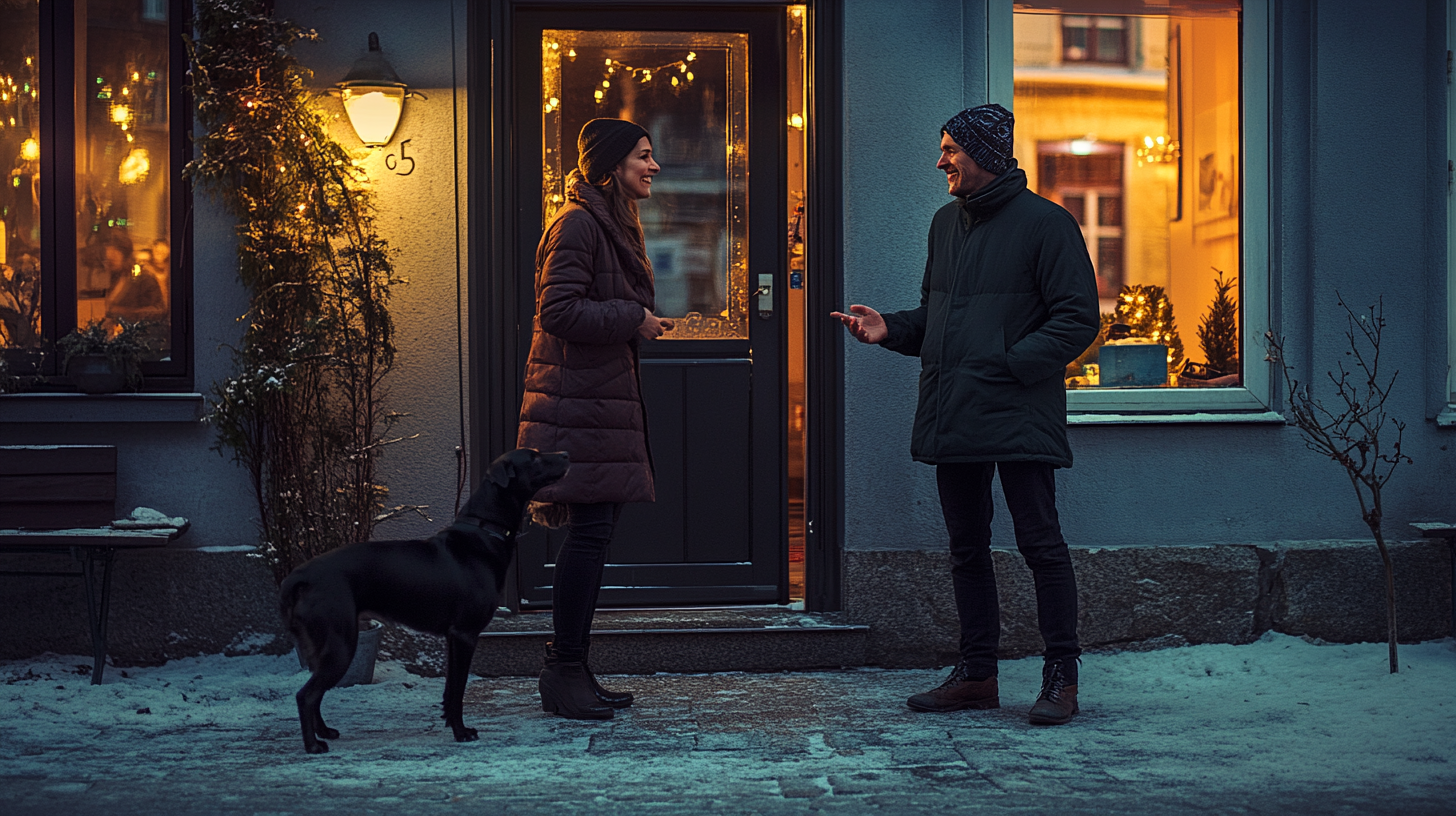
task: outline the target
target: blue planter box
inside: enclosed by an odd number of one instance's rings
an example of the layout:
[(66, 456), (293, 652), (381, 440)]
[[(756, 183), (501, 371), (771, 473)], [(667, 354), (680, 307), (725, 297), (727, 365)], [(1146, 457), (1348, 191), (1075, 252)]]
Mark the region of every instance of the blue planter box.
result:
[(1168, 382), (1167, 347), (1160, 344), (1129, 344), (1125, 345), (1103, 345), (1099, 352), (1100, 379), (1098, 387), (1157, 386), (1166, 386)]

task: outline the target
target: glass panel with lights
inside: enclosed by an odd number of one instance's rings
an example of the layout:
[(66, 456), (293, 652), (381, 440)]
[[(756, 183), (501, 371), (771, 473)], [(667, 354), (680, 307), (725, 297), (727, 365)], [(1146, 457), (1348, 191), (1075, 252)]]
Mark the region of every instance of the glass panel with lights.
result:
[(747, 34), (727, 33), (547, 30), (542, 34), (543, 211), (547, 222), (565, 202), (564, 180), (577, 163), (576, 138), (583, 124), (595, 117), (632, 119), (649, 131), (661, 173), (653, 179), (653, 196), (638, 203), (649, 258), (653, 266), (659, 315), (676, 318), (676, 326), (663, 340), (747, 339), (749, 308), (747, 221)]
[(1096, 271), (1103, 323), (1096, 342), (1067, 369), (1068, 388), (1233, 387), (1242, 384), (1241, 243), (1243, 186), (1241, 144), (1240, 3), (1221, 0), (1097, 0), (1076, 3), (1077, 15), (1063, 14), (1064, 2), (1017, 3), (1014, 18), (1014, 99), (1016, 148), (1031, 188), (1068, 209), (1080, 224)]
[(0, 195), (0, 348), (30, 349), (42, 347), (42, 302), (40, 196), (40, 169), (39, 4), (34, 2), (0, 4), (0, 164), (6, 170)]
[(169, 357), (171, 280), (170, 183), (168, 67), (169, 63), (167, 4), (129, 0), (93, 0), (86, 4), (85, 26), (77, 25), (76, 46), (78, 66), (75, 122), (77, 263), (76, 321), (79, 326), (120, 319), (151, 324), (152, 360)]

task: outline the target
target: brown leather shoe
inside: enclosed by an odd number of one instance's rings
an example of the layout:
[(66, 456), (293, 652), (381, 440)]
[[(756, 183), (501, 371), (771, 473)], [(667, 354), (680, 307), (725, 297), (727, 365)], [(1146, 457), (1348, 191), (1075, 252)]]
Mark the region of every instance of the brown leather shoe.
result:
[(1068, 684), (1067, 672), (1060, 661), (1048, 661), (1044, 667), (1042, 689), (1036, 702), (1030, 711), (1029, 718), (1030, 723), (1041, 725), (1058, 725), (1068, 723), (1079, 711), (1077, 700), (1078, 686), (1073, 682)]
[(935, 689), (911, 696), (907, 701), (908, 706), (916, 711), (935, 712), (949, 712), (968, 709), (982, 710), (999, 708), (998, 683), (995, 675), (983, 680), (973, 680), (968, 678), (964, 664), (959, 664), (944, 683)]

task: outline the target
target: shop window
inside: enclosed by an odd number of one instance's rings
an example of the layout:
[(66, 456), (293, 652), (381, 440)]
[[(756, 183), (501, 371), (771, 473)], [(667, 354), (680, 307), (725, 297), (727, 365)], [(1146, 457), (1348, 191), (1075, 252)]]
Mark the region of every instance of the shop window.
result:
[(6, 170), (0, 201), (0, 346), (12, 373), (58, 374), (52, 343), (72, 328), (100, 321), (115, 329), (119, 320), (146, 322), (152, 351), (144, 369), (150, 379), (186, 373), (174, 350), (184, 348), (173, 302), (182, 291), (176, 247), (181, 207), (179, 105), (181, 23), (180, 4), (151, 0), (98, 0), (77, 4), (44, 1), (0, 4), (0, 166)]
[(1254, 245), (1246, 229), (1252, 212), (1267, 212), (1267, 201), (1251, 201), (1250, 183), (1262, 197), (1268, 183), (1249, 168), (1263, 164), (1268, 145), (1245, 138), (1268, 115), (1247, 96), (1252, 83), (1247, 66), (1262, 65), (1268, 50), (1257, 43), (1265, 28), (1250, 12), (1259, 3), (1109, 0), (1077, 4), (1083, 15), (1062, 15), (1063, 3), (1017, 3), (1012, 19), (1017, 156), (1036, 158), (1022, 163), (1032, 189), (1065, 207), (1080, 223), (1097, 275), (1103, 325), (1097, 339), (1066, 371), (1072, 410), (1166, 410), (1264, 407), (1266, 374), (1249, 365), (1253, 308), (1267, 304), (1266, 261), (1246, 262)]

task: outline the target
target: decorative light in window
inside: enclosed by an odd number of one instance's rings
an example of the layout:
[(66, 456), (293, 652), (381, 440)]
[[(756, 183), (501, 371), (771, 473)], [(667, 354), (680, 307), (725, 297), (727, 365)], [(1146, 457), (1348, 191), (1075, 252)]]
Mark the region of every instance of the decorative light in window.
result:
[(37, 140), (33, 138), (27, 138), (22, 142), (20, 156), (21, 159), (28, 162), (37, 160), (41, 154)]
[(150, 169), (150, 160), (149, 151), (144, 148), (133, 148), (121, 164), (118, 173), (118, 179), (121, 184), (126, 185), (138, 183), (146, 179)]

